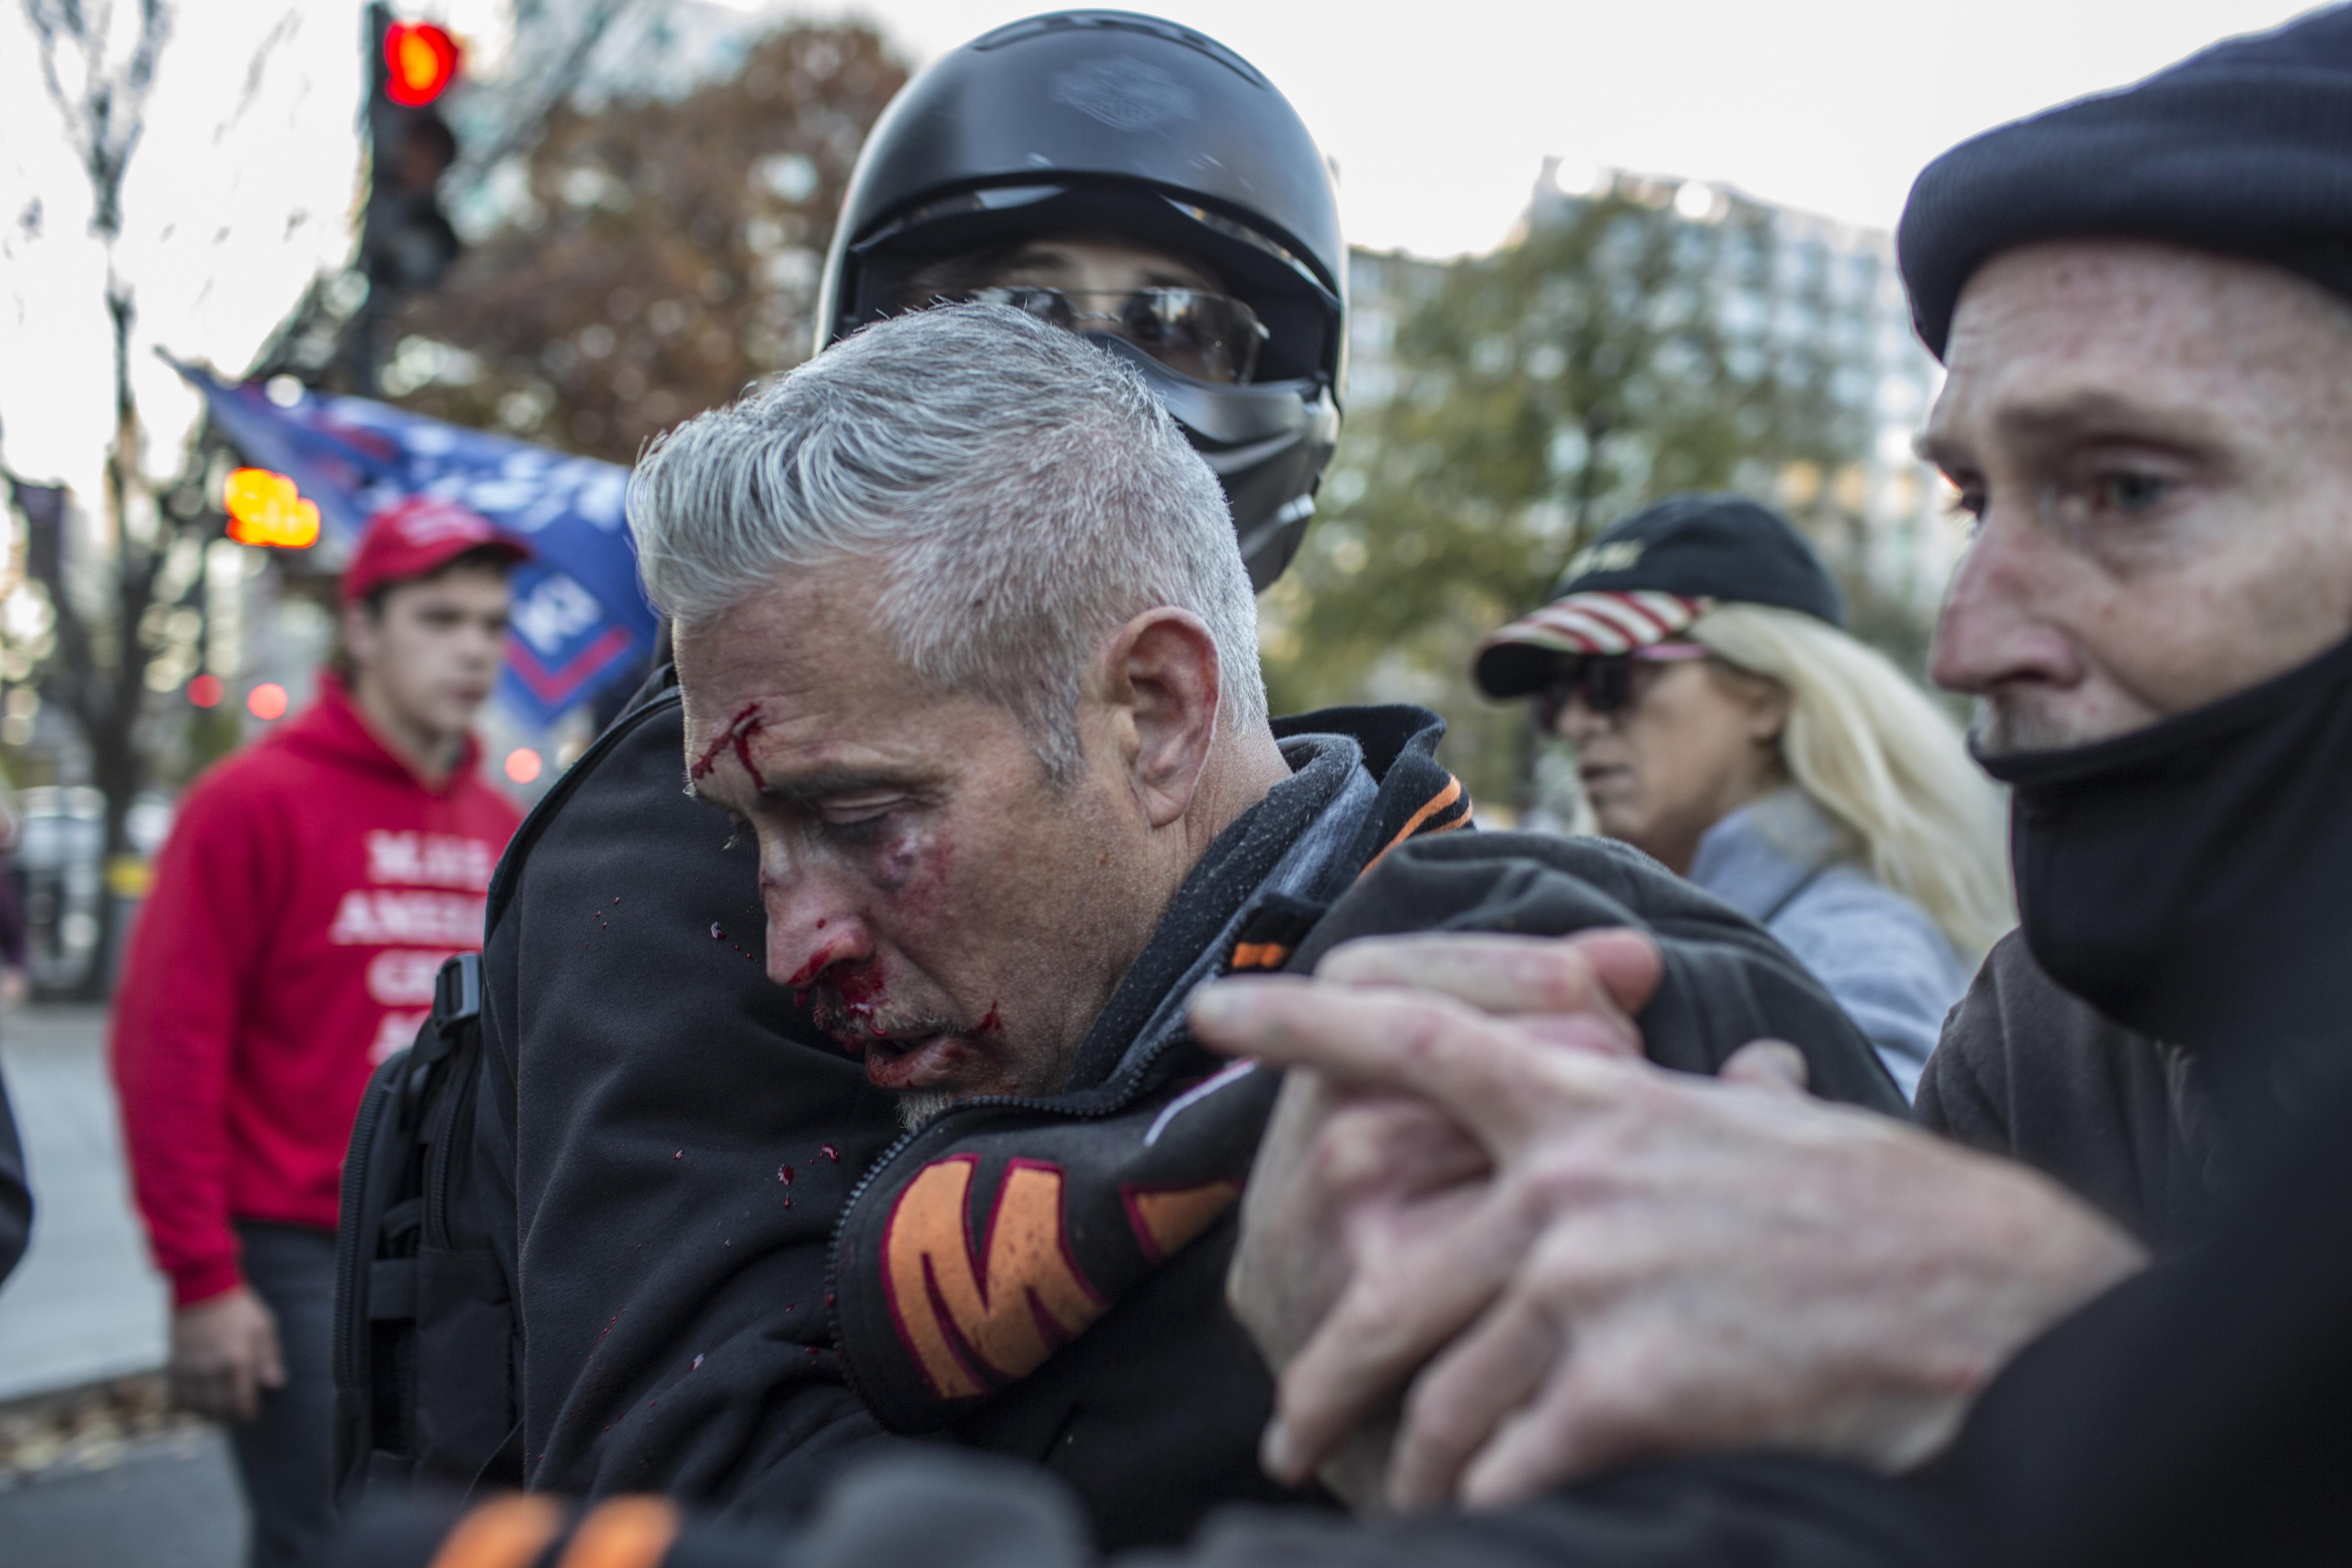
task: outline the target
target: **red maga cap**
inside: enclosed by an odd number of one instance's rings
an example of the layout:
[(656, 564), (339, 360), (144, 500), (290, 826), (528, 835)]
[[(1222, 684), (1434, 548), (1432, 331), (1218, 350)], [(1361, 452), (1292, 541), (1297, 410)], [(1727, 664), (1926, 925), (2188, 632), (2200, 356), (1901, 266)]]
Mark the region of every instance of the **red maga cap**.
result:
[(499, 531), (488, 519), (455, 502), (424, 497), (410, 497), (373, 515), (343, 572), (340, 592), (345, 603), (361, 599), (381, 587), (429, 575), (459, 555), (477, 550), (491, 552), (501, 563), (511, 564), (530, 559), (531, 551), (519, 540)]

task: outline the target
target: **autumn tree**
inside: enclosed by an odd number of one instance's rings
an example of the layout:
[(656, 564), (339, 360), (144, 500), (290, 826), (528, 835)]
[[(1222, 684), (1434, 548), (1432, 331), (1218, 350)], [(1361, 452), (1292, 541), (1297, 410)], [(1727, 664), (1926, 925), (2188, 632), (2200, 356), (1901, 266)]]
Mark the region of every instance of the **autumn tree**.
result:
[(788, 367), (809, 353), (815, 293), (832, 225), (863, 136), (908, 74), (873, 30), (861, 26), (792, 26), (754, 43), (737, 69), (682, 95), (559, 104), (521, 164), (506, 219), (471, 247), (440, 289), (410, 301), (395, 318), (383, 385), (394, 400), (421, 413), (618, 462), (632, 462), (647, 437), (683, 418), (731, 398), (753, 380)]
[[(133, 374), (134, 340), (142, 332), (141, 283), (123, 256), (131, 173), (150, 132), (158, 73), (173, 40), (178, 8), (165, 0), (142, 0), (123, 9), (68, 0), (22, 0), (46, 96), (87, 193), (89, 229), (104, 262), (91, 284), (100, 290), (109, 333), (104, 347), (110, 424), (92, 536), (60, 550), (47, 580), (24, 584), (38, 614), (34, 626), (9, 630), (0, 670), (64, 712), (87, 750), (89, 779), (104, 797), (102, 851), (110, 870), (124, 863), (130, 847), (129, 818), (138, 794), (155, 779), (166, 745), (156, 723), (156, 693), (174, 689), (194, 671), (202, 617), (194, 604), (203, 580), (205, 544), (222, 527), (203, 483), (205, 452), (179, 450), (177, 476), (159, 480), (142, 461), (149, 438)], [(218, 146), (266, 100), (280, 110), (291, 100), (272, 65), (300, 23), (300, 7), (286, 5), (257, 34), (242, 84), (221, 101), (210, 134)], [(102, 993), (113, 936), (115, 899), (99, 900), (96, 954), (81, 985), (85, 995)], [(20, 221), (26, 234), (37, 234), (44, 205), (37, 198)], [(214, 243), (230, 238), (234, 226), (223, 220)], [(12, 489), (21, 505), (35, 490)], [(184, 250), (168, 265), (191, 266)], [(40, 504), (63, 508), (62, 496)]]
[[(1848, 469), (1869, 447), (1871, 426), (1835, 388), (1839, 361), (1822, 344), (1768, 353), (1727, 318), (1734, 296), (1775, 264), (1768, 208), (1740, 203), (1712, 223), (1694, 223), (1647, 191), (1619, 189), (1543, 222), (1493, 255), (1447, 265), (1373, 257), (1397, 315), (1383, 380), (1357, 400), (1300, 558), (1264, 603), (1265, 662), (1277, 710), (1398, 697), (1434, 705), (1450, 720), (1447, 756), (1478, 797), (1507, 807), (1527, 805), (1535, 746), (1523, 703), (1498, 709), (1475, 695), (1466, 668), (1477, 640), (1544, 598), (1579, 543), (1642, 501), (1682, 489), (1739, 487), (1770, 496), (1782, 473)], [(1797, 510), (1817, 531), (1847, 527), (1826, 492)]]

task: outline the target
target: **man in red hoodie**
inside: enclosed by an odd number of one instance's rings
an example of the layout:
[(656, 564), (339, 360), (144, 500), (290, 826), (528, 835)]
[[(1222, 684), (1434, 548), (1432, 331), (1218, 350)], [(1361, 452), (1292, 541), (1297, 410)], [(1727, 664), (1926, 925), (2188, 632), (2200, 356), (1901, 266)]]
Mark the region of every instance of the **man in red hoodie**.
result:
[(469, 510), (420, 499), (379, 514), (365, 531), (341, 583), (341, 652), (308, 711), (206, 773), (186, 792), (122, 969), (111, 1048), (135, 1192), (158, 1265), (173, 1282), (170, 1378), (179, 1403), (229, 1424), (251, 1515), (256, 1568), (317, 1562), (331, 1528), (331, 1329), (339, 1172), (358, 1104), (373, 1066), (413, 1037), (445, 957), (480, 946), (485, 889), (520, 816), (512, 804), (478, 778), (470, 725), (500, 668), (509, 608), (508, 568), (528, 552)]

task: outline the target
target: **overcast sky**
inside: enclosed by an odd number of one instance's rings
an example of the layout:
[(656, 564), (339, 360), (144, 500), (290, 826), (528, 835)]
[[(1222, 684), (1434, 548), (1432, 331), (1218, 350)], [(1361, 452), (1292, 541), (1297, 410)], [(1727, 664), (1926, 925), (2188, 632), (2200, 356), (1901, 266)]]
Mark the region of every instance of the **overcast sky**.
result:
[[(1356, 243), (1441, 255), (1492, 247), (1520, 213), (1543, 157), (1733, 183), (1758, 197), (1874, 226), (1892, 227), (1913, 176), (1936, 153), (1978, 131), (2080, 94), (2126, 83), (2225, 35), (2270, 26), (2314, 7), (2288, 0), (1167, 0), (1156, 9), (1224, 41), (1270, 75), (1341, 167), (1346, 219)], [(1029, 0), (872, 0), (861, 6), (919, 58), (929, 58), (988, 27), (1039, 9)]]
[[(1358, 243), (1444, 256), (1492, 247), (1519, 214), (1544, 157), (1733, 183), (1756, 196), (1873, 226), (1891, 226), (1911, 179), (1924, 161), (1967, 134), (2065, 98), (2124, 83), (2221, 36), (2272, 26), (2309, 7), (2283, 0), (1164, 0), (1160, 12), (1220, 37), (1268, 72), (1339, 164), (1348, 230)], [(233, 368), (245, 362), (311, 273), (347, 254), (355, 156), (356, 0), (186, 0), (156, 89), (155, 131), (139, 154), (124, 263), (142, 300), (141, 368), (159, 448), (175, 446), (195, 409), (152, 358), (152, 342)], [(0, 4), (0, 457), (20, 473), (92, 486), (108, 425), (100, 259), (86, 236), (89, 210), (40, 84), (20, 4)], [(850, 9), (873, 18), (918, 62), (1036, 8), (1035, 0), (870, 0)], [(259, 39), (284, 25), (248, 113), (224, 127)], [(491, 0), (400, 0), (400, 14), (463, 19)], [(838, 15), (843, 7), (737, 4), (761, 13)]]

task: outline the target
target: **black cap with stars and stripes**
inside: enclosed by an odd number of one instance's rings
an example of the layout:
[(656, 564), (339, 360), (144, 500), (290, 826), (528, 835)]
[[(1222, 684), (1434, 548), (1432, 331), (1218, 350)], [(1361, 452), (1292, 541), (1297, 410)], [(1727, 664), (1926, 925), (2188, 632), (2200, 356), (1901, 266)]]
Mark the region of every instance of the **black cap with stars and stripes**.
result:
[(1494, 633), (1480, 645), (1473, 670), (1483, 691), (1497, 699), (1529, 695), (1554, 679), (1562, 658), (1621, 655), (1675, 637), (1717, 604), (1746, 603), (1790, 610), (1843, 627), (1843, 598), (1821, 559), (1794, 526), (1772, 509), (1733, 495), (1695, 493), (1672, 497), (1643, 509), (1612, 525), (1572, 559), (1552, 602)]

